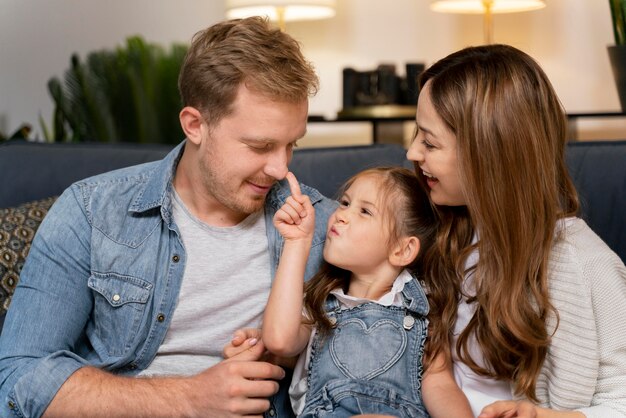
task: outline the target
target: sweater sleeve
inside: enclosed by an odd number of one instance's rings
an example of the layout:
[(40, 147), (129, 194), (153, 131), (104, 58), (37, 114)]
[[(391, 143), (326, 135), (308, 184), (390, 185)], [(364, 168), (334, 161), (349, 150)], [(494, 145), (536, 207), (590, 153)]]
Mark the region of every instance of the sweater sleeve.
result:
[(562, 241), (557, 244), (553, 256), (550, 275), (551, 300), (559, 312), (559, 322), (538, 386), (543, 383), (546, 405), (555, 409), (579, 410), (589, 418), (626, 418), (626, 268), (619, 257), (579, 218), (568, 223)]

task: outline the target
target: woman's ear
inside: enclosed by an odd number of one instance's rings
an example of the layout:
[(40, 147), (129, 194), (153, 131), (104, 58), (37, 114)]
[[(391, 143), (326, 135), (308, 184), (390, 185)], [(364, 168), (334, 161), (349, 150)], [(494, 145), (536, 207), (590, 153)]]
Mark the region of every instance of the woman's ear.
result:
[(392, 251), (389, 257), (389, 261), (393, 266), (400, 267), (404, 267), (413, 262), (419, 253), (420, 247), (420, 242), (418, 238), (414, 236), (402, 238)]
[(190, 106), (186, 106), (181, 110), (179, 114), (179, 118), (182, 129), (186, 136), (189, 141), (197, 145), (199, 145), (203, 136), (201, 134), (203, 119), (200, 112), (195, 108)]

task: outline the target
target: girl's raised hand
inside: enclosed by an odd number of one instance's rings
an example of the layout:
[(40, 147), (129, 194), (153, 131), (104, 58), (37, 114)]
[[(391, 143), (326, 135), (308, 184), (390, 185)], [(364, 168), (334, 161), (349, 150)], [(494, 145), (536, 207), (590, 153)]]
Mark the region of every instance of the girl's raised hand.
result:
[(286, 177), (290, 187), (291, 195), (286, 199), (285, 203), (276, 213), (273, 220), (275, 226), (278, 230), (285, 240), (295, 240), (311, 238), (313, 234), (315, 222), (315, 212), (308, 196), (302, 194), (299, 184), (294, 174), (289, 172)]

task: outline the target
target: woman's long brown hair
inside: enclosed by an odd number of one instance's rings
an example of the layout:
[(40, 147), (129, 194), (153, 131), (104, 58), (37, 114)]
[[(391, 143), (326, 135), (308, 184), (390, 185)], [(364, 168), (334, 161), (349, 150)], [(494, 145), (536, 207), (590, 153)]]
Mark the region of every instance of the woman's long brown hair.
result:
[[(505, 44), (467, 48), (452, 54), (430, 67), (420, 78), (420, 86), (429, 83), (432, 102), (438, 114), (456, 136), (459, 167), (466, 207), (436, 207), (441, 224), (435, 244), (425, 257), (426, 278), (431, 306), (431, 346), (439, 347), (450, 360), (450, 347), (463, 280), (467, 276), (466, 259), (476, 249), (479, 255), (477, 265), (470, 268), (475, 276), (476, 292), (468, 301), (475, 303), (476, 311), (454, 347), (459, 358), (478, 374), (512, 382), (515, 393), (536, 401), (535, 386), (550, 343), (551, 336), (545, 323), (552, 314), (558, 321), (558, 314), (550, 301), (548, 282), (548, 260), (555, 240), (558, 219), (576, 214), (578, 207), (577, 195), (565, 165), (564, 152), (567, 135), (567, 121), (562, 107), (548, 79), (537, 63), (521, 51)], [(470, 355), (468, 345), (474, 334), (484, 354), (486, 368), (480, 367)]]
[[(405, 168), (397, 167), (379, 167), (363, 171), (349, 179), (341, 189), (342, 194), (359, 178), (370, 176), (375, 178), (379, 187), (378, 192), (378, 201), (385, 205), (382, 209), (384, 220), (388, 222), (390, 234), (388, 245), (392, 245), (403, 237), (416, 236), (420, 241), (420, 252), (413, 262), (405, 267), (418, 276), (421, 272), (423, 250), (431, 246), (434, 240), (437, 226), (434, 213), (428, 197), (414, 172)], [(304, 305), (312, 324), (315, 324), (318, 333), (325, 336), (333, 326), (326, 315), (325, 310), (325, 301), (332, 290), (340, 288), (347, 292), (351, 276), (351, 272), (324, 262), (318, 273), (305, 284), (305, 290)], [(353, 250), (359, 252), (358, 247)]]

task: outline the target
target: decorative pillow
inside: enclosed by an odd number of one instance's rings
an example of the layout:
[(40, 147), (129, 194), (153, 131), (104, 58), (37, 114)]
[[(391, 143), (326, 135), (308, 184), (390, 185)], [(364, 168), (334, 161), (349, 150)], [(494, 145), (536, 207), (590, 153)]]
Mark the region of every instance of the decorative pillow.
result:
[(9, 306), (15, 288), (18, 282), (20, 273), (31, 245), (32, 240), (38, 227), (57, 197), (57, 196), (45, 199), (26, 203), (12, 208), (0, 209), (0, 315), (5, 313)]

